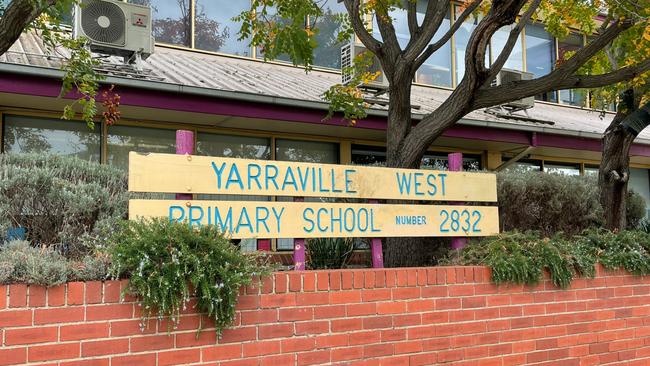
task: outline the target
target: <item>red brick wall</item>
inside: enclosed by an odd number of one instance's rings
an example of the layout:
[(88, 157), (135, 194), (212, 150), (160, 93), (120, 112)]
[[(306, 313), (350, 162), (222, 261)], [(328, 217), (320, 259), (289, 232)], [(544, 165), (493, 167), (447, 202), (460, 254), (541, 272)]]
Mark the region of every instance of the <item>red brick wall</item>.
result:
[(190, 310), (183, 315), (179, 328), (168, 333), (166, 322), (150, 321), (148, 330), (140, 331), (139, 308), (131, 299), (120, 303), (119, 292), (126, 282), (105, 282), (71, 283), (46, 290), (42, 287), (17, 285), (0, 286), (0, 364), (103, 365), (156, 365), (187, 364), (223, 365), (308, 365), (312, 364), (417, 365), (449, 363), (468, 365), (507, 365), (528, 364), (551, 365), (650, 365), (650, 279), (599, 270), (596, 279), (576, 280), (569, 290), (558, 290), (546, 281), (532, 289), (520, 286), (496, 287), (489, 283), (489, 270), (482, 267), (439, 267), (411, 269), (320, 271), (277, 273), (260, 288), (247, 288), (240, 298), (237, 326), (224, 332), (223, 338), (218, 340), (209, 328), (196, 337), (197, 326), (210, 327), (210, 322)]

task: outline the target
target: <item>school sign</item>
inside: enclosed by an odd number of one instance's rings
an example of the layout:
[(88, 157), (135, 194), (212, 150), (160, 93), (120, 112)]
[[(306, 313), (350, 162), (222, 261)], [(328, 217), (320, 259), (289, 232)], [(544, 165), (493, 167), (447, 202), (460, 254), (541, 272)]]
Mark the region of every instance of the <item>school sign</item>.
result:
[[(167, 217), (171, 220), (186, 222), (191, 225), (215, 225), (234, 238), (304, 238), (329, 237), (484, 236), (498, 234), (498, 212), (495, 206), (469, 206), (466, 202), (496, 202), (496, 178), (494, 174), (320, 164), (284, 162), (167, 154), (143, 154), (131, 152), (129, 158), (129, 190), (133, 192), (152, 192), (219, 195), (315, 197), (309, 202), (191, 200), (131, 200), (129, 204), (129, 218)], [(464, 202), (456, 205), (358, 203), (364, 200), (392, 200)]]

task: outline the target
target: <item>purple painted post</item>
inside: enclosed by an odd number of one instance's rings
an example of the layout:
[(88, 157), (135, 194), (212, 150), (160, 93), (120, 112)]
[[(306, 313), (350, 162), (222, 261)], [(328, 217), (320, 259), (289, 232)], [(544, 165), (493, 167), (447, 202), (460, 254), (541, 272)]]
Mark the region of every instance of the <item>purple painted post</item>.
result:
[[(294, 266), (294, 270), (305, 270), (305, 238), (294, 238), (294, 249), (293, 254)], [(304, 202), (304, 197), (294, 197), (294, 202)]]
[[(381, 238), (371, 238), (371, 245), (372, 267), (375, 268), (384, 268), (383, 260), (383, 256), (382, 243)], [(369, 203), (374, 204), (380, 203), (376, 200), (369, 200)]]
[[(448, 156), (448, 163), (449, 171), (463, 171), (463, 160), (462, 153), (449, 153)], [(457, 237), (453, 237), (451, 244), (452, 249), (457, 250), (461, 249), (465, 246), (467, 242), (467, 238)], [(456, 204), (462, 204), (461, 202)]]
[[(194, 152), (194, 132), (187, 130), (176, 130), (176, 154), (187, 154), (192, 155)], [(189, 200), (193, 199), (192, 194), (182, 193), (176, 193), (176, 200)]]

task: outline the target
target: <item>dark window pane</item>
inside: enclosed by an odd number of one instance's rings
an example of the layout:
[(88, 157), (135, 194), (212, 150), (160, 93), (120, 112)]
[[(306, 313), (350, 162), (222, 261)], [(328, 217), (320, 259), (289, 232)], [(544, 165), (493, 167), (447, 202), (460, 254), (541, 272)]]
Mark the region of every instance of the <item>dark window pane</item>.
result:
[[(457, 85), (461, 82), (465, 72), (465, 55), (467, 44), (472, 33), (480, 21), (480, 18), (472, 15), (464, 22), (454, 34), (455, 42), (455, 53), (456, 75)], [(462, 8), (456, 6), (456, 13), (458, 17), (462, 12)]]
[(386, 148), (378, 146), (358, 145), (351, 145), (351, 160), (352, 164), (359, 165), (366, 165), (385, 166), (386, 162)]
[(346, 12), (344, 4), (335, 0), (326, 0), (323, 5), (323, 15), (319, 18), (314, 20), (317, 22), (313, 25), (320, 30), (315, 38), (317, 45), (314, 51), (314, 65), (331, 68), (340, 68), (340, 48), (344, 44), (337, 39), (340, 27), (340, 22), (337, 18), (337, 14), (341, 14)]
[(130, 151), (160, 153), (175, 153), (175, 130), (170, 130), (127, 126), (111, 126), (108, 131), (107, 162), (112, 165), (126, 170), (128, 166), (128, 155)]
[(89, 129), (85, 122), (67, 121), (56, 119), (49, 119), (21, 116), (5, 116), (4, 123), (4, 152), (13, 153), (33, 153), (72, 156), (95, 162), (100, 162), (101, 143), (98, 123), (94, 130)]
[(258, 137), (238, 136), (203, 133), (199, 133), (197, 139), (197, 144), (196, 149), (198, 155), (239, 158), (256, 159), (266, 160), (271, 159), (271, 154), (270, 139)]
[(155, 41), (174, 45), (191, 46), (191, 29), (190, 6), (190, 0), (128, 0), (132, 3), (151, 7), (152, 12), (153, 34)]
[[(567, 59), (572, 54), (583, 46), (583, 36), (578, 34), (571, 33), (568, 37), (562, 40), (558, 40), (558, 58), (560, 63)], [(570, 90), (559, 90), (559, 98), (561, 103), (579, 106), (584, 106), (586, 99), (586, 90), (574, 89)]]
[(251, 53), (248, 39), (240, 41), (238, 33), (241, 25), (231, 19), (241, 13), (241, 12), (250, 8), (250, 2), (246, 0), (223, 1), (205, 0), (196, 0), (195, 19), (195, 48), (205, 50), (243, 56), (250, 56)]
[(276, 160), (283, 161), (308, 162), (313, 163), (324, 163), (337, 164), (339, 160), (339, 146), (337, 143), (310, 141), (291, 140), (283, 139), (276, 139)]
[[(492, 62), (495, 61), (502, 51), (509, 36), (512, 26), (504, 26), (495, 32), (491, 40), (490, 54)], [(521, 37), (519, 37), (508, 58), (503, 67), (508, 69), (519, 70), (523, 70), (523, 50)]]
[[(543, 25), (535, 24), (531, 24), (526, 27), (525, 33), (526, 49), (526, 61), (527, 71), (533, 74), (536, 78), (549, 74), (552, 70), (556, 58), (555, 51), (555, 45), (554, 38), (545, 30)], [(534, 97), (538, 100), (553, 102), (557, 102), (557, 96), (556, 92), (550, 92)]]

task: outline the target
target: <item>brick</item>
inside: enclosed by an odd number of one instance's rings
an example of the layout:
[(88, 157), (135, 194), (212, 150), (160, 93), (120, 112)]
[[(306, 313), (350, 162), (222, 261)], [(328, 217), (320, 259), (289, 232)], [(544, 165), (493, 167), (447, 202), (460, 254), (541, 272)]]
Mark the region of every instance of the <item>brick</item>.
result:
[(258, 324), (271, 323), (277, 322), (278, 318), (278, 309), (265, 309), (263, 310), (245, 311), (241, 312), (241, 324), (244, 325)]
[(108, 366), (110, 363), (110, 359), (106, 358), (101, 358), (103, 359), (91, 359), (85, 360), (71, 361), (63, 362), (59, 363), (59, 366)]
[(349, 345), (359, 345), (372, 344), (379, 343), (381, 339), (380, 332), (375, 330), (368, 330), (370, 331), (357, 332), (350, 335), (349, 340)]
[(42, 307), (46, 305), (46, 293), (47, 291), (45, 287), (41, 286), (34, 285), (30, 285), (28, 290), (29, 294), (28, 303), (29, 301), (29, 307)]
[(23, 284), (13, 284), (9, 286), (9, 307), (13, 308), (20, 307), (25, 307), (27, 304), (27, 286)]
[(79, 340), (84, 340), (98, 338), (104, 338), (109, 336), (109, 323), (105, 322), (93, 323), (69, 325), (60, 327), (60, 341)]
[(315, 293), (298, 293), (296, 296), (296, 306), (319, 305), (324, 305), (329, 304), (329, 292), (317, 292)]
[(329, 276), (328, 272), (324, 271), (323, 271), (316, 273), (317, 283), (317, 290), (320, 291), (327, 291), (329, 288)]
[(314, 319), (322, 319), (335, 318), (344, 317), (346, 314), (346, 305), (333, 305), (331, 306), (326, 306), (318, 307), (318, 310), (314, 314)]
[(252, 357), (263, 356), (274, 354), (279, 354), (281, 350), (281, 340), (274, 340), (272, 341), (260, 341), (248, 343), (244, 343), (242, 346), (243, 350), (243, 357), (246, 358)]
[(392, 296), (393, 300), (398, 300), (417, 299), (421, 296), (419, 287), (408, 287), (406, 288), (398, 288), (392, 289)]
[(342, 271), (340, 277), (341, 275), (341, 289), (344, 290), (349, 290), (353, 288), (353, 273), (350, 271)]
[(210, 330), (203, 330), (197, 335), (196, 331), (193, 331), (185, 333), (175, 333), (175, 341), (176, 347), (192, 347), (210, 345), (215, 345), (217, 342), (216, 334), (213, 330), (209, 329)]
[(35, 309), (34, 312), (34, 324), (68, 323), (75, 322), (80, 322), (84, 320), (84, 307), (80, 306), (78, 307), (65, 307), (57, 308)]
[(303, 291), (306, 292), (312, 292), (316, 290), (316, 274), (313, 272), (304, 272), (303, 275)]
[(316, 348), (328, 348), (346, 346), (349, 344), (349, 338), (348, 334), (335, 334), (333, 335), (325, 335), (316, 337), (315, 341), (316, 345)]
[(125, 339), (113, 339), (94, 341), (82, 342), (81, 347), (81, 357), (91, 357), (109, 355), (114, 355), (122, 353), (127, 353), (129, 350), (129, 339), (123, 338)]
[(302, 287), (302, 273), (289, 273), (288, 277), (289, 281), (289, 291), (293, 292), (297, 292), (301, 291)]
[(141, 319), (134, 319), (130, 320), (121, 320), (110, 322), (110, 333), (111, 337), (124, 336), (128, 336), (152, 333), (156, 331), (156, 321), (152, 319), (148, 322), (142, 327)]
[(67, 284), (67, 305), (80, 305), (84, 303), (84, 289), (85, 287), (83, 282), (71, 282)]
[(359, 304), (354, 304), (346, 305), (346, 313), (348, 317), (359, 316), (372, 315), (376, 314), (376, 303), (361, 303)]
[(299, 366), (319, 364), (328, 363), (331, 361), (331, 355), (329, 350), (322, 350), (320, 351), (316, 351), (300, 353), (297, 356), (297, 365)]
[(92, 305), (86, 307), (86, 321), (108, 320), (125, 319), (132, 318), (134, 315), (134, 305), (129, 303), (122, 303), (118, 304)]
[(343, 348), (333, 349), (331, 353), (331, 361), (334, 362), (347, 361), (359, 359), (363, 358), (363, 346), (358, 346), (356, 347), (347, 347)]
[(365, 271), (364, 274), (364, 284), (363, 288), (366, 289), (371, 289), (375, 287), (375, 271)]
[(313, 336), (308, 338), (290, 338), (281, 340), (281, 347), (282, 353), (291, 353), (301, 351), (313, 350), (315, 347), (315, 340)]
[(376, 316), (374, 317), (369, 317), (363, 318), (363, 329), (371, 329), (390, 328), (393, 326), (392, 317), (388, 316)]
[(3, 328), (15, 326), (25, 326), (32, 325), (32, 317), (33, 315), (32, 310), (4, 310), (0, 312), (0, 328)]
[(358, 318), (351, 318), (347, 319), (331, 320), (331, 328), (332, 332), (344, 332), (356, 330), (361, 330), (363, 326), (362, 319)]
[(341, 271), (334, 271), (329, 273), (330, 290), (337, 290), (341, 289), (342, 281)]
[(330, 328), (328, 321), (309, 321), (303, 322), (295, 323), (295, 335), (312, 335), (319, 334), (328, 333)]
[(404, 313), (406, 310), (406, 302), (384, 302), (380, 303), (377, 303), (377, 313), (380, 314), (393, 314)]
[(29, 327), (31, 328), (11, 329), (7, 329), (5, 332), (5, 345), (10, 346), (16, 345), (31, 344), (51, 342), (57, 341), (58, 335), (58, 327)]
[(66, 285), (58, 285), (60, 286), (51, 287), (47, 289), (47, 300), (48, 306), (60, 306), (65, 305), (66, 295)]
[(377, 344), (369, 345), (364, 346), (363, 352), (364, 358), (371, 358), (384, 356), (393, 355), (394, 351), (394, 345), (389, 343), (385, 343), (381, 344)]
[(362, 271), (356, 271), (354, 272), (353, 273), (353, 288), (356, 289), (360, 289), (364, 287), (365, 277), (364, 272)]
[(247, 341), (256, 340), (257, 334), (257, 328), (253, 326), (249, 327), (245, 327), (233, 328), (225, 329), (220, 339), (220, 343), (225, 343), (240, 342)]
[(363, 290), (361, 293), (361, 297), (363, 302), (384, 301), (392, 299), (392, 293), (391, 289), (370, 289), (368, 290)]
[(175, 350), (163, 352), (158, 353), (158, 366), (180, 365), (184, 365), (199, 362), (200, 360), (201, 353), (200, 349), (186, 349), (184, 350)]
[(296, 294), (290, 293), (285, 294), (269, 294), (261, 295), (260, 300), (260, 307), (264, 308), (287, 307), (296, 306)]
[(280, 294), (284, 293), (288, 291), (288, 275), (285, 273), (275, 273), (274, 275), (275, 291), (276, 294)]
[(80, 357), (80, 347), (79, 343), (66, 343), (64, 344), (43, 345), (37, 346), (33, 346), (28, 349), (28, 361), (32, 362), (54, 360), (60, 360)]
[(201, 352), (203, 361), (216, 361), (232, 359), (238, 358), (242, 357), (242, 344), (233, 344), (231, 345), (218, 345), (202, 348)]
[(119, 356), (111, 358), (111, 366), (134, 366), (151, 365), (155, 365), (156, 361), (156, 356), (155, 352), (150, 354), (143, 354), (133, 355)]
[(4, 366), (5, 365), (15, 365), (22, 364), (26, 363), (27, 359), (27, 348), (0, 348), (0, 365)]
[(330, 304), (342, 304), (357, 303), (361, 302), (361, 291), (341, 291), (339, 292), (330, 292)]
[(293, 321), (312, 320), (314, 316), (314, 308), (308, 307), (310, 308), (301, 308), (279, 309), (279, 322), (289, 321)]
[(105, 281), (103, 284), (103, 303), (116, 303), (120, 301), (121, 292), (120, 291), (120, 281)]
[(259, 332), (259, 339), (266, 339), (286, 337), (292, 336), (294, 333), (294, 328), (293, 324), (274, 324), (272, 325), (263, 325), (258, 328)]
[(8, 286), (6, 285), (0, 285), (0, 310), (3, 309), (5, 309), (7, 306), (7, 292)]
[(130, 339), (130, 352), (139, 352), (164, 349), (168, 348), (172, 348), (174, 344), (174, 337), (170, 334), (166, 334), (162, 335), (152, 335), (139, 337)]
[(266, 356), (260, 359), (260, 366), (282, 366), (295, 364), (295, 356), (292, 354), (282, 354), (280, 355), (276, 355)]
[(102, 282), (96, 281), (85, 282), (86, 287), (85, 290), (85, 304), (94, 304), (101, 303), (103, 298), (103, 286)]

